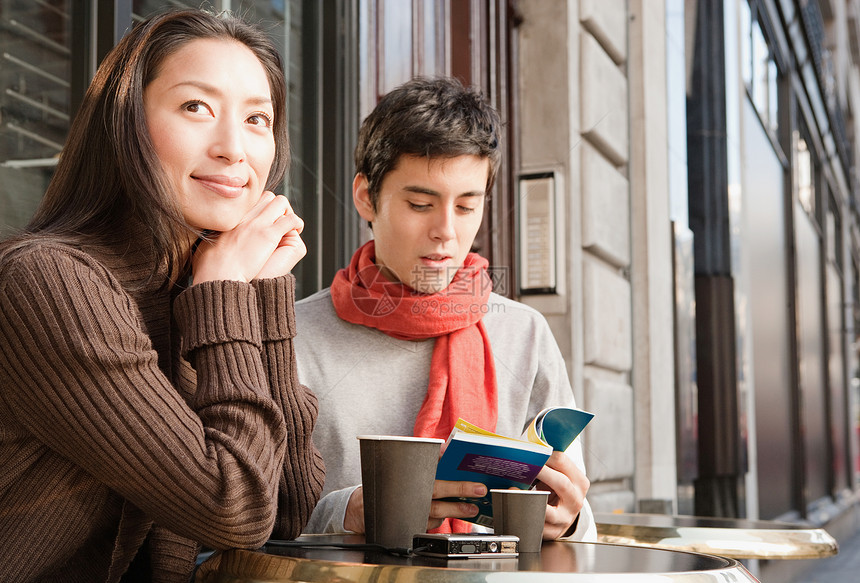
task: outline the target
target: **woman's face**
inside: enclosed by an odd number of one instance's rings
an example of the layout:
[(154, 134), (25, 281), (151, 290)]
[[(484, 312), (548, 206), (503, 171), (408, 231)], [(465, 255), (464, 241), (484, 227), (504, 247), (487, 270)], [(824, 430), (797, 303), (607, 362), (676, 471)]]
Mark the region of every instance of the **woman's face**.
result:
[(186, 221), (195, 228), (217, 231), (233, 229), (259, 199), (266, 184), (275, 153), (273, 128), (274, 114), (269, 83), (264, 68), (254, 54), (244, 45), (233, 40), (199, 39), (187, 43), (163, 61), (155, 77), (144, 90), (144, 107), (148, 127), (158, 158), (174, 189)]

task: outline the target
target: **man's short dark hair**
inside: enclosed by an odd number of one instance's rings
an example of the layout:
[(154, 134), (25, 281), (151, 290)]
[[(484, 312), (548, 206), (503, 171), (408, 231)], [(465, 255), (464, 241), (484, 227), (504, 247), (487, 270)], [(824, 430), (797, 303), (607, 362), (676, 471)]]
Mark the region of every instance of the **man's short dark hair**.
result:
[(419, 77), (406, 82), (385, 95), (361, 125), (355, 152), (356, 173), (363, 174), (367, 180), (370, 199), (375, 211), (382, 182), (386, 174), (395, 168), (401, 156), (410, 155), (431, 159), (473, 155), (490, 160), (486, 193), (492, 188), (501, 157), (500, 128), (501, 124), (499, 114), (477, 89), (465, 87), (455, 78), (423, 78)]

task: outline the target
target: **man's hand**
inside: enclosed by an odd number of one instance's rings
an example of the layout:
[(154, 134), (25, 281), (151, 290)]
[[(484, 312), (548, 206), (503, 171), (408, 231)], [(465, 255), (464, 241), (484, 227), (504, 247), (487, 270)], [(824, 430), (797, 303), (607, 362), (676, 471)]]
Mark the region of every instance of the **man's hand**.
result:
[(364, 518), (363, 491), (362, 485), (354, 490), (349, 499), (344, 518), (344, 530), (351, 531), (357, 533), (365, 533)]
[(536, 489), (550, 491), (546, 513), (543, 535), (543, 540), (553, 540), (565, 535), (577, 518), (583, 506), (586, 494), (590, 484), (588, 478), (564, 452), (555, 451), (537, 476), (538, 480)]
[(474, 517), (478, 514), (478, 506), (467, 502), (442, 501), (443, 498), (458, 498), (462, 497), (473, 498), (484, 497), (487, 493), (487, 487), (483, 484), (475, 482), (449, 481), (437, 480), (434, 483), (430, 515), (428, 522), (428, 530), (439, 527), (445, 518), (458, 518), (462, 519)]
[[(481, 497), (487, 494), (487, 489), (485, 485), (478, 483), (435, 480), (430, 513), (427, 529), (430, 530), (439, 527), (445, 518), (469, 518), (477, 515), (478, 509), (476, 505), (464, 502), (455, 502), (439, 500), (443, 498), (460, 497)], [(344, 518), (344, 528), (349, 531), (360, 533), (364, 533), (364, 512), (362, 487), (360, 485), (350, 496)]]

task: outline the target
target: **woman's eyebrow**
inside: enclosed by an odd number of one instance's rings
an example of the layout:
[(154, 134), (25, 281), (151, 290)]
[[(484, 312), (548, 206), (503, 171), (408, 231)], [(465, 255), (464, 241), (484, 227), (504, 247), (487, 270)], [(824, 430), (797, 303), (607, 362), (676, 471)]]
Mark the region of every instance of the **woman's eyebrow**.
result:
[[(189, 86), (199, 89), (207, 93), (221, 97), (224, 93), (216, 86), (203, 81), (193, 80), (185, 80), (177, 83), (169, 88), (170, 91), (178, 87)], [(263, 95), (251, 96), (244, 100), (247, 103), (255, 105), (271, 105), (272, 101), (271, 97)]]

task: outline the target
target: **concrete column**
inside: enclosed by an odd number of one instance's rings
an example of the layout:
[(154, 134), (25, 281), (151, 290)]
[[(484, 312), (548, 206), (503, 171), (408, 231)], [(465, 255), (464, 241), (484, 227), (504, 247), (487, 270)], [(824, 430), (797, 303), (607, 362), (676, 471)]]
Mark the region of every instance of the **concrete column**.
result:
[(673, 283), (668, 165), (665, 1), (661, 0), (631, 0), (629, 33), (630, 45), (628, 68), (630, 107), (630, 175), (632, 255), (631, 276), (633, 312), (633, 362), (632, 381), (635, 403), (635, 457), (636, 461), (635, 488), (637, 500), (643, 504), (672, 511), (677, 497), (676, 490), (673, 297)]
[(560, 283), (554, 295), (526, 295), (520, 299), (541, 311), (547, 318), (566, 359), (577, 401), (598, 416), (584, 435), (585, 458), (592, 484), (588, 499), (596, 510), (636, 510), (632, 488), (634, 464), (634, 399), (630, 379), (632, 357), (631, 287), (629, 277), (630, 257), (630, 194), (626, 168), (630, 149), (628, 87), (626, 74), (628, 13), (626, 2), (594, 0), (569, 0), (562, 5), (556, 0), (532, 0), (518, 4), (523, 18), (518, 30), (519, 55), (518, 78), (520, 173), (555, 171), (562, 185), (558, 219)]

